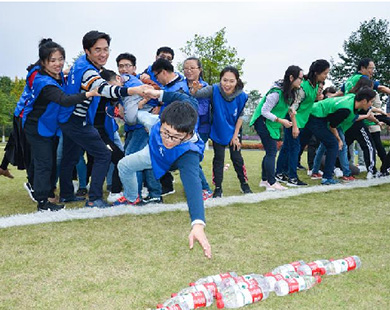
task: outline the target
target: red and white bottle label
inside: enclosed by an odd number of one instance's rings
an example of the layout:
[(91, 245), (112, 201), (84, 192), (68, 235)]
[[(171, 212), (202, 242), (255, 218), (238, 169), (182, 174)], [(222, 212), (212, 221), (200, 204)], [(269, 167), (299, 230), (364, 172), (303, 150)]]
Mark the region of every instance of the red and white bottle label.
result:
[(294, 292), (299, 292), (299, 285), (298, 281), (294, 278), (288, 278), (284, 280), (287, 282), (289, 289), (289, 294), (296, 293)]
[(348, 269), (348, 271), (356, 269), (356, 263), (353, 257), (348, 257), (344, 259), (347, 263), (348, 267), (347, 271)]
[(205, 295), (203, 292), (194, 292), (196, 293), (192, 293), (193, 301), (194, 308), (193, 309), (201, 308), (202, 307), (206, 307), (207, 303)]
[(252, 297), (252, 302), (254, 303), (262, 300), (263, 298), (263, 293), (260, 287), (258, 286), (252, 286), (248, 288), (248, 289)]

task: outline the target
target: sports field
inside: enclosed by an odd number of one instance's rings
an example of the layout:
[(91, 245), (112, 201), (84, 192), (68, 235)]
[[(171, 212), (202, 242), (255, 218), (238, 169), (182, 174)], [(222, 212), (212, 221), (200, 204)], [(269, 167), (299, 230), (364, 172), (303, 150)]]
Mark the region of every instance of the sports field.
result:
[[(243, 151), (250, 185), (255, 195), (243, 196), (239, 190), (239, 184), (232, 166), (225, 172), (223, 200), (206, 202), (207, 234), (212, 247), (213, 257), (210, 261), (203, 257), (200, 247), (196, 246), (191, 252), (188, 248), (189, 218), (183, 204), (179, 204), (175, 212), (173, 204), (185, 201), (179, 175), (175, 175), (176, 194), (166, 197), (164, 206), (158, 206), (160, 213), (144, 214), (140, 211), (113, 211), (119, 215), (98, 218), (78, 219), (29, 225), (15, 226), (0, 229), (0, 309), (145, 309), (152, 308), (199, 277), (230, 271), (240, 273), (265, 273), (279, 265), (301, 259), (307, 261), (323, 258), (338, 258), (356, 254), (362, 259), (362, 269), (338, 276), (324, 277), (322, 283), (308, 292), (282, 297), (271, 295), (268, 300), (245, 308), (252, 309), (390, 309), (389, 243), (390, 211), (389, 198), (390, 180), (381, 180), (381, 185), (352, 189), (350, 185), (338, 186), (332, 191), (309, 193), (305, 190), (289, 189), (285, 198), (277, 198), (258, 187), (261, 159), (264, 153), (259, 151)], [(45, 215), (35, 214), (36, 206), (29, 198), (23, 187), (25, 172), (12, 169), (15, 179), (10, 180), (0, 176), (0, 223), (5, 223), (7, 219), (20, 220), (23, 216), (9, 217), (18, 214), (25, 214), (28, 219)], [(212, 151), (206, 151), (204, 165), (206, 177), (210, 180)], [(310, 180), (302, 170), (299, 176), (317, 191), (319, 182)], [(71, 210), (75, 213), (93, 213), (97, 210)], [(67, 211), (81, 207), (81, 203), (67, 206)], [(360, 182), (361, 186), (378, 184), (374, 182)], [(208, 309), (217, 309), (215, 304)], [(298, 191), (306, 192), (297, 196)]]

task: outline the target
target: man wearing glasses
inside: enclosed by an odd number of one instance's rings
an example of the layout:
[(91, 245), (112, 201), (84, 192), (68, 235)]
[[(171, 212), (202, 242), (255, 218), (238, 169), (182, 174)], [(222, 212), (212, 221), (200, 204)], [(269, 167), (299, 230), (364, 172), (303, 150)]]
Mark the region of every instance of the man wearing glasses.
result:
[[(93, 125), (97, 109), (100, 101), (100, 97), (94, 97), (85, 100), (81, 103), (71, 107), (61, 109), (59, 117), (60, 126), (63, 134), (63, 153), (61, 162), (60, 183), (61, 192), (60, 197), (66, 202), (76, 201), (72, 180), (72, 175), (73, 169), (79, 160), (82, 148), (95, 158), (92, 170), (89, 194), (89, 199), (84, 206), (89, 207), (93, 207), (104, 208), (110, 206), (103, 199), (103, 185), (111, 159), (111, 153)], [(108, 59), (110, 51), (109, 47), (111, 39), (109, 35), (105, 33), (97, 31), (89, 31), (83, 38), (82, 43), (85, 54), (77, 59), (70, 70), (66, 87), (66, 91), (69, 95), (81, 92), (87, 92), (94, 88), (98, 88), (100, 94), (107, 98), (118, 98), (136, 94), (142, 95), (144, 90), (151, 87), (146, 85), (131, 88), (115, 86), (110, 85), (100, 76), (99, 72), (106, 63)]]

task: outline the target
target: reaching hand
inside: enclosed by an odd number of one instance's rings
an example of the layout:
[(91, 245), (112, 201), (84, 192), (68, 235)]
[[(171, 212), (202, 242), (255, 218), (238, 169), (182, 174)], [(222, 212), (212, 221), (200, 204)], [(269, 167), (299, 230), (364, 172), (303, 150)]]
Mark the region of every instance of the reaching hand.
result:
[(152, 87), (153, 88), (149, 88), (145, 90), (144, 89), (143, 96), (143, 97), (148, 98), (152, 98), (156, 99), (160, 97), (161, 92), (160, 90), (156, 90)]
[(193, 81), (192, 86), (190, 88), (190, 93), (193, 95), (199, 90), (203, 87), (202, 86), (199, 81)]
[(189, 235), (189, 245), (190, 249), (192, 249), (194, 244), (194, 241), (198, 241), (202, 248), (205, 256), (208, 258), (212, 257), (211, 251), (211, 247), (207, 239), (206, 235), (204, 231), (204, 225), (200, 224), (194, 224)]
[(238, 137), (237, 136), (233, 136), (229, 144), (229, 145), (233, 146), (233, 150), (235, 150), (239, 151), (241, 147), (241, 144)]

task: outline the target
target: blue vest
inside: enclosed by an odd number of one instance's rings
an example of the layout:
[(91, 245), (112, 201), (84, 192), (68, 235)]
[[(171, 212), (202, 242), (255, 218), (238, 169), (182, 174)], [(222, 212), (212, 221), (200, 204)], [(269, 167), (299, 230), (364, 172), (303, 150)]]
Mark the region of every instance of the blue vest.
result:
[[(162, 89), (167, 92), (184, 92), (185, 87), (189, 88), (188, 87), (186, 83), (180, 75), (179, 74), (179, 79), (176, 80), (174, 84), (170, 83), (164, 86)], [(160, 112), (160, 116), (164, 109), (165, 109), (166, 105), (165, 104), (161, 106)]]
[(110, 140), (114, 142), (114, 136), (115, 132), (119, 129), (119, 127), (115, 120), (114, 115), (114, 109), (115, 109), (110, 103), (110, 101), (107, 101), (107, 103), (105, 109), (106, 110), (104, 127), (106, 132), (110, 139)]
[(160, 132), (161, 123), (159, 122), (153, 126), (150, 133), (149, 142), (150, 153), (153, 171), (156, 179), (160, 179), (170, 168), (178, 158), (188, 151), (194, 151), (199, 153), (203, 159), (204, 146), (204, 142), (198, 137), (198, 141), (194, 143), (190, 142), (185, 142), (178, 145), (168, 150), (163, 144)]
[[(69, 73), (65, 90), (66, 94), (75, 94), (80, 93), (81, 89), (81, 84), (83, 75), (87, 70), (92, 69), (99, 73), (99, 71), (92, 63), (87, 60), (86, 55), (83, 55), (76, 60)], [(90, 104), (88, 109), (87, 118), (87, 123), (93, 125), (98, 105), (100, 101), (100, 97), (94, 96)], [(75, 105), (69, 107), (61, 107), (59, 117), (59, 122), (63, 123), (67, 122), (69, 118), (75, 109)]]
[(231, 101), (226, 101), (222, 96), (218, 87), (218, 84), (213, 84), (213, 121), (211, 127), (210, 138), (219, 144), (224, 145), (228, 145), (232, 139), (235, 129), (236, 123), (241, 113), (245, 106), (246, 102), (249, 96), (243, 92)]
[[(59, 128), (57, 119), (61, 107), (58, 103), (54, 102), (50, 102), (47, 106), (45, 111), (38, 120), (38, 132), (41, 136), (48, 137), (54, 136)], [(44, 87), (48, 85), (52, 85), (57, 87), (63, 90), (63, 86), (59, 85), (56, 80), (49, 76), (38, 73), (35, 77), (33, 84), (32, 91), (32, 96), (33, 98), (29, 104), (25, 108), (23, 116), (22, 125), (24, 126), (26, 120), (28, 115), (33, 109), (35, 103), (41, 92)], [(62, 73), (61, 74), (62, 84), (64, 84), (64, 77)]]
[(19, 100), (16, 105), (15, 111), (14, 112), (14, 116), (19, 117), (19, 116), (25, 107), (32, 99), (32, 90), (29, 86), (29, 81), (28, 81), (32, 74), (40, 69), (40, 65), (36, 65), (29, 71), (26, 77), (26, 84), (24, 88), (23, 92)]

